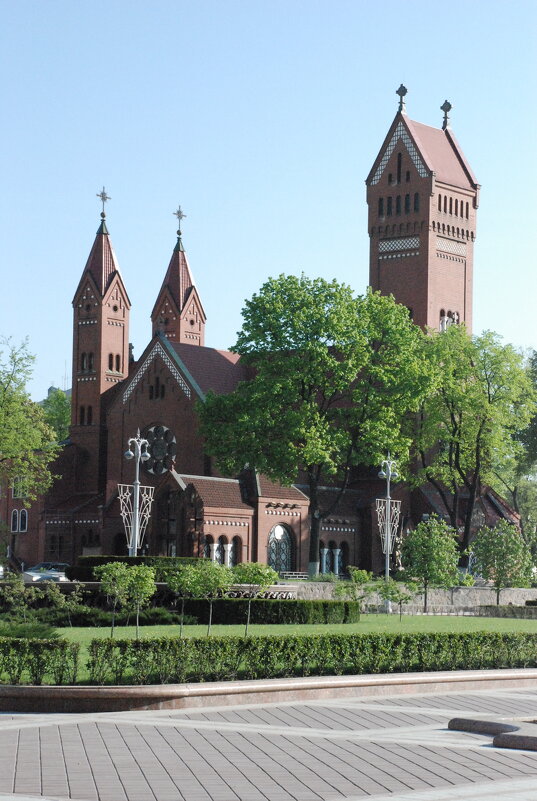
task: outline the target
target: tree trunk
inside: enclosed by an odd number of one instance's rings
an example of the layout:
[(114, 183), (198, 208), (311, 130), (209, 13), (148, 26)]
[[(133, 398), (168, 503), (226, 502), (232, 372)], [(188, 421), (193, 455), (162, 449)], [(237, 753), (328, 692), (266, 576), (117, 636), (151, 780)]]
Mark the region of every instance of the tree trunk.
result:
[(250, 624), (251, 604), (251, 597), (248, 598), (247, 613), (247, 617), (245, 631), (245, 636), (248, 636), (249, 624)]
[(182, 600), (181, 609), (180, 631), (180, 637), (184, 636), (183, 635), (184, 617), (184, 613), (185, 599), (183, 596)]
[(499, 606), (500, 598), (501, 587), (496, 587), (496, 602), (497, 606)]
[(139, 616), (140, 606), (138, 603), (136, 606), (136, 639), (139, 639)]
[(208, 623), (207, 636), (209, 636), (211, 632), (212, 616), (212, 599), (209, 599), (209, 616)]
[(318, 499), (318, 483), (314, 476), (310, 473), (309, 478), (310, 503), (309, 506), (310, 530), (309, 556), (308, 573), (310, 577), (316, 577), (319, 573), (319, 560), (320, 528), (321, 520)]
[(428, 585), (427, 581), (425, 581), (424, 586), (424, 606), (423, 610), (425, 614), (427, 611), (428, 589)]

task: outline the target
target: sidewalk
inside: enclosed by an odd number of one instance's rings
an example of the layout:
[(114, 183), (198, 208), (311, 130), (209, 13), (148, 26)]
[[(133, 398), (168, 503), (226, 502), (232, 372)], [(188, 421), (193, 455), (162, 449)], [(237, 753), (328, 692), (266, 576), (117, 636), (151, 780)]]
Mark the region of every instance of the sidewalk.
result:
[(478, 717), (537, 718), (537, 692), (526, 689), (373, 697), (182, 710), (90, 714), (0, 715), (0, 799), (66, 801), (269, 801), (343, 801), (489, 801), (498, 795), (504, 801), (537, 801), (537, 753), (492, 748), (490, 737), (446, 730), (448, 720), (455, 716)]

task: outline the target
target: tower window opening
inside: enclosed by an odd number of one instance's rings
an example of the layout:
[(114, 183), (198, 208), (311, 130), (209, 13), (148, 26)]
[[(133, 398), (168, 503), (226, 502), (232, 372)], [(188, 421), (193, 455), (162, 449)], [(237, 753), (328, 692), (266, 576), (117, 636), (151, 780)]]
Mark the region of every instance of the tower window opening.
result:
[(411, 209), (411, 206), (410, 195), (408, 192), (405, 196), (405, 206), (404, 210), (406, 214), (410, 213)]
[(157, 399), (160, 395), (160, 380), (158, 376), (156, 376), (155, 381), (155, 396)]
[(398, 152), (397, 159), (397, 184), (400, 184), (401, 182), (402, 159), (402, 154)]
[(440, 193), (438, 196), (438, 211), (441, 212), (442, 210), (442, 196)]
[(393, 182), (393, 175), (394, 174), (390, 173), (388, 175), (388, 183), (390, 186)]
[(116, 372), (120, 372), (121, 370), (121, 358), (119, 354), (116, 354), (115, 361)]
[(447, 196), (444, 195), (443, 200), (443, 209), (444, 213), (447, 213)]
[(87, 425), (92, 425), (93, 422), (92, 417), (92, 406), (90, 405), (88, 405), (87, 410), (87, 416), (86, 414), (87, 420)]
[(27, 511), (23, 509), (24, 510), (20, 510), (19, 519), (19, 531), (23, 533), (27, 532), (28, 524), (28, 515)]
[(88, 370), (93, 372), (94, 368), (94, 355), (91, 351), (88, 355)]
[(379, 218), (384, 216), (384, 198), (379, 198), (378, 201), (378, 214)]
[(410, 170), (407, 170), (406, 173), (406, 181), (407, 183), (410, 182)]
[(449, 199), (449, 214), (451, 215), (453, 212), (453, 199), (451, 196)]
[(469, 219), (469, 204), (470, 203), (466, 202), (466, 219)]
[(153, 385), (149, 385), (149, 399), (152, 400), (154, 396), (154, 389)]
[(18, 510), (13, 509), (11, 517), (11, 531), (13, 532), (17, 532), (19, 527), (19, 523)]
[(392, 216), (393, 210), (393, 199), (391, 196), (387, 198), (387, 216)]
[(163, 384), (161, 384), (160, 389), (160, 397), (161, 399), (164, 398), (165, 394), (165, 385)]
[(108, 359), (108, 368), (111, 372), (113, 369), (113, 354), (109, 354)]
[(455, 199), (455, 208), (454, 210), (455, 216), (458, 216), (458, 199)]
[(87, 370), (87, 355), (84, 351), (81, 355), (80, 364), (80, 368), (83, 372)]
[(81, 405), (79, 409), (79, 424), (81, 425), (85, 425), (85, 406)]
[(415, 193), (414, 196), (414, 212), (419, 212), (420, 208), (420, 198), (419, 193)]
[(401, 197), (399, 194), (396, 198), (396, 215), (401, 215)]

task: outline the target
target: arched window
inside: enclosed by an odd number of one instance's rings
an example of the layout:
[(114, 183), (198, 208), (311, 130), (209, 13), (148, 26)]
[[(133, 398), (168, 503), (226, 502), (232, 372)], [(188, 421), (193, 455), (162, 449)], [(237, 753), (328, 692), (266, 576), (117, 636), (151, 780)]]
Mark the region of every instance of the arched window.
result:
[(396, 198), (396, 215), (401, 215), (401, 197), (399, 194)]
[(389, 173), (388, 176), (388, 183), (390, 186), (393, 182), (393, 177), (392, 173)]
[(415, 193), (414, 196), (414, 212), (419, 212), (420, 208), (420, 198), (419, 193)]
[(160, 389), (160, 398), (164, 398), (165, 394), (165, 385), (163, 384), (161, 384)]
[(19, 520), (19, 532), (27, 532), (28, 524), (28, 513), (24, 509), (20, 511)]
[(88, 355), (88, 370), (93, 372), (94, 368), (94, 355), (91, 351)]
[(88, 405), (87, 410), (87, 425), (92, 425), (92, 406), (90, 405)]
[(121, 370), (121, 358), (119, 354), (117, 354), (115, 358), (115, 366), (116, 372), (120, 372)]
[(227, 538), (224, 536), (220, 536), (217, 543), (215, 550), (215, 561), (223, 565), (224, 563), (224, 556), (225, 554), (224, 545), (227, 544)]
[(242, 541), (239, 536), (235, 536), (232, 540), (230, 551), (230, 568), (238, 564), (242, 561)]
[(442, 196), (440, 193), (438, 196), (438, 211), (441, 212), (442, 210)]
[(397, 159), (397, 183), (400, 184), (401, 182), (402, 159), (402, 154), (398, 152)]
[(212, 536), (210, 535), (206, 535), (204, 541), (204, 551), (203, 553), (204, 557), (210, 559), (211, 557), (211, 546), (214, 542)]
[(113, 369), (113, 355), (111, 352), (108, 357), (108, 368), (111, 372)]
[(279, 573), (290, 571), (293, 569), (293, 546), (291, 534), (287, 528), (280, 524), (274, 526), (269, 535), (268, 546), (268, 564)]
[(451, 196), (449, 199), (449, 214), (452, 214), (453, 212), (453, 199)]
[(379, 218), (384, 216), (384, 198), (379, 198), (378, 201), (378, 214)]
[(410, 170), (407, 170), (406, 173), (406, 181), (407, 183), (410, 182)]
[(469, 204), (470, 203), (466, 202), (466, 219), (470, 218), (469, 217)]
[(80, 367), (81, 371), (86, 371), (87, 369), (87, 355), (84, 351), (81, 355), (80, 363)]
[(14, 509), (13, 511), (12, 509), (11, 520), (11, 530), (12, 532), (16, 532), (18, 531), (19, 521), (19, 515), (18, 510)]
[(410, 213), (411, 207), (410, 195), (408, 192), (405, 196), (405, 205), (404, 209), (405, 213), (406, 214)]
[(447, 213), (447, 196), (444, 196), (443, 199), (443, 209), (444, 213)]
[(455, 216), (458, 216), (458, 199), (455, 199), (455, 206), (454, 210)]
[(391, 196), (387, 198), (387, 216), (392, 216), (393, 210), (393, 199)]
[(79, 411), (79, 424), (81, 425), (85, 425), (85, 406), (80, 406)]
[(160, 394), (160, 380), (158, 376), (156, 376), (155, 381), (155, 397), (158, 398), (159, 398)]

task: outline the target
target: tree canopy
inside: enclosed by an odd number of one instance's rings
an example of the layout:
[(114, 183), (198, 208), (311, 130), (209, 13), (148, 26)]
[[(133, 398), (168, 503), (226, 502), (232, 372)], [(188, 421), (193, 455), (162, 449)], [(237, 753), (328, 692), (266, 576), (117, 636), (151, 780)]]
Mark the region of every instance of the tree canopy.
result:
[(29, 353), (26, 341), (17, 347), (8, 339), (2, 339), (0, 343), (0, 478), (12, 485), (16, 480), (23, 489), (24, 494), (30, 498), (47, 489), (53, 479), (48, 466), (58, 453), (56, 432), (47, 424), (43, 409), (31, 400), (26, 389), (26, 384), (31, 375), (33, 356)]
[(529, 550), (518, 529), (503, 519), (494, 528), (484, 527), (478, 531), (471, 543), (470, 552), (475, 572), (484, 578), (493, 582), (496, 592), (496, 600), (499, 605), (500, 591), (506, 587), (528, 587), (530, 582), (532, 566)]
[(252, 377), (227, 396), (208, 395), (199, 412), (209, 452), (216, 457), (221, 468), (229, 473), (238, 473), (246, 463), (282, 483), (292, 483), (302, 476), (310, 491), (310, 574), (318, 573), (320, 520), (332, 510), (320, 508), (318, 488), (325, 479), (338, 478), (344, 491), (352, 465), (379, 464), (388, 449), (404, 461), (410, 446), (406, 413), (416, 409), (431, 385), (431, 372), (422, 356), (422, 332), (410, 321), (408, 311), (391, 298), (372, 293), (356, 298), (348, 286), (323, 279), (282, 275), (268, 280), (244, 307), (242, 327), (233, 350), (241, 355), (243, 362), (251, 368)]
[(424, 611), (427, 611), (428, 588), (439, 587), (447, 588), (456, 584), (458, 577), (458, 551), (455, 539), (455, 531), (446, 524), (448, 523), (433, 515), (429, 520), (423, 521), (413, 530), (404, 537), (402, 547), (402, 562), (405, 573), (412, 580), (416, 580), (424, 595)]
[(68, 437), (71, 411), (71, 404), (69, 398), (63, 390), (55, 388), (51, 390), (46, 398), (42, 403), (42, 407), (45, 413), (45, 419), (47, 423), (56, 433), (57, 442), (61, 442)]

